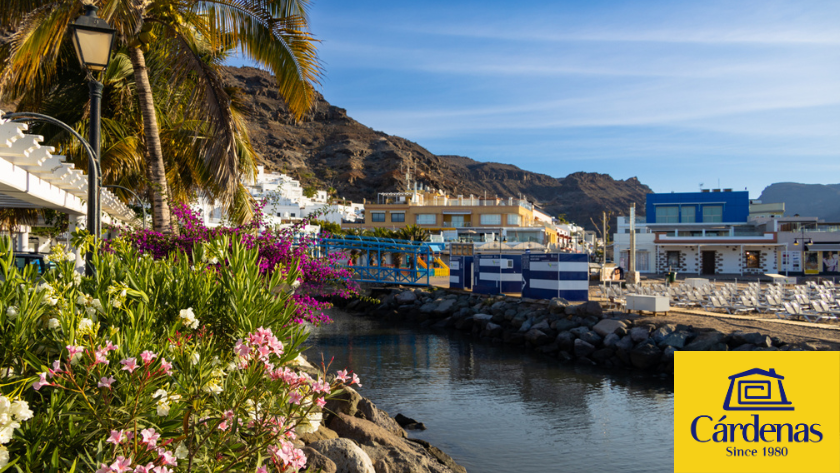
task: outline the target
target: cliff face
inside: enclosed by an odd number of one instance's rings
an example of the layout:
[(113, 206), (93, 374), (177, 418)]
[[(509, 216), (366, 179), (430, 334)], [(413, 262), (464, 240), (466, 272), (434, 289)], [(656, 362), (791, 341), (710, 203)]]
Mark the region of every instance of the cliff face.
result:
[(612, 211), (618, 215), (628, 214), (630, 203), (635, 202), (639, 211), (644, 209), (645, 195), (652, 191), (636, 179), (616, 180), (605, 174), (577, 172), (561, 178), (530, 172), (508, 164), (478, 162), (467, 157), (435, 155), (414, 142), (374, 130), (348, 117), (345, 110), (329, 104), (319, 93), (313, 108), (304, 121), (296, 125), (276, 90), (273, 78), (269, 73), (252, 68), (227, 68), (225, 79), (228, 85), (240, 89), (239, 99), (246, 111), (252, 143), (269, 171), (285, 172), (301, 179), (303, 185), (335, 188), (340, 196), (356, 201), (375, 199), (377, 193), (406, 190), (406, 172), (410, 169), (415, 180), (428, 187), (443, 190), (452, 195), (464, 195), (512, 197), (522, 196), (537, 203), (552, 215), (564, 214), (569, 220), (591, 228), (590, 216), (598, 221), (603, 210)]
[(792, 216), (797, 214), (808, 217), (818, 217), (828, 222), (840, 222), (840, 184), (806, 184), (787, 182), (772, 184), (764, 189), (760, 197), (761, 202), (770, 203), (785, 202), (785, 216)]

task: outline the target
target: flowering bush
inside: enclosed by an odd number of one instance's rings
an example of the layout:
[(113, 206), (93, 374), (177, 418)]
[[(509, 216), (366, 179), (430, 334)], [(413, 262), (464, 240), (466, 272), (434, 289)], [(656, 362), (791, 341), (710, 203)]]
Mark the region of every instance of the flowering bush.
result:
[[(164, 234), (150, 230), (136, 230), (122, 229), (127, 237), (141, 254), (159, 259), (180, 253), (190, 256), (195, 248), (225, 236), (231, 239), (242, 241), (246, 248), (258, 250), (258, 264), (262, 274), (269, 275), (279, 271), (285, 277), (292, 268), (297, 269), (300, 278), (293, 283), (302, 287), (293, 297), (296, 304), (293, 320), (299, 322), (304, 320), (317, 324), (330, 321), (322, 311), (330, 306), (324, 299), (334, 296), (349, 298), (358, 294), (350, 271), (335, 264), (338, 255), (315, 255), (317, 248), (317, 239), (305, 235), (300, 231), (307, 221), (290, 228), (262, 228), (262, 204), (255, 207), (255, 216), (249, 224), (237, 227), (206, 227), (197, 213), (184, 204), (177, 204), (171, 209), (180, 230), (176, 233)], [(204, 262), (214, 266), (222, 262), (216, 255), (200, 255)]]
[(94, 255), (95, 276), (78, 277), (70, 256), (57, 249), (51, 258), (57, 267), (39, 277), (30, 267), (20, 273), (14, 265), (11, 241), (0, 238), (0, 363), (0, 470), (12, 468), (22, 471), (77, 471), (155, 473), (198, 471), (300, 471), (307, 459), (294, 443), (297, 433), (317, 430), (325, 400), (340, 393), (338, 382), (359, 382), (344, 371), (328, 376), (326, 367), (308, 373), (298, 368), (300, 345), (306, 336), (302, 326), (291, 322), (296, 316), (294, 286), (301, 276), (300, 264), (294, 259), (279, 263), (268, 273), (262, 267), (260, 250), (243, 235), (222, 235), (190, 245), (190, 254), (173, 251), (156, 259), (136, 249), (128, 239), (113, 240), (108, 250)]

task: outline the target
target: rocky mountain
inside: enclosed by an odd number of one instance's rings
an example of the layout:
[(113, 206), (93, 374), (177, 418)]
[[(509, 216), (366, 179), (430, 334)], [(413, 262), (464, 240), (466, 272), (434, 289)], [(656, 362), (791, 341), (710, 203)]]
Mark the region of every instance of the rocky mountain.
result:
[(462, 156), (435, 155), (416, 143), (369, 128), (349, 117), (344, 109), (331, 105), (319, 94), (312, 110), (302, 123), (295, 124), (277, 91), (271, 74), (257, 69), (244, 67), (225, 69), (226, 85), (241, 89), (237, 97), (246, 111), (252, 143), (269, 171), (288, 173), (300, 179), (303, 185), (335, 188), (340, 196), (357, 201), (375, 199), (379, 192), (403, 191), (406, 187), (406, 174), (409, 170), (416, 181), (429, 188), (443, 190), (451, 195), (515, 197), (523, 196), (556, 216), (562, 214), (569, 220), (591, 228), (590, 216), (599, 222), (602, 210), (612, 211), (617, 215), (627, 215), (631, 203), (636, 202), (638, 211), (644, 209), (645, 195), (652, 191), (636, 179), (616, 180), (606, 174), (578, 172), (559, 178), (527, 171), (513, 165), (478, 161)]
[(789, 182), (773, 183), (764, 189), (760, 197), (761, 201), (765, 203), (785, 202), (785, 216), (792, 216), (798, 214), (802, 216), (815, 216), (830, 222), (840, 222), (840, 184), (805, 184)]

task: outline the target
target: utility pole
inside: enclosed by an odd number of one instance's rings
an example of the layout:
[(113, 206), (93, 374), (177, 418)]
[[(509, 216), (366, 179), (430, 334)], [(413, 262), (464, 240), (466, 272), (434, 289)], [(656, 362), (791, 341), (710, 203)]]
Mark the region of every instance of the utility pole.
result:
[(635, 261), (636, 246), (635, 227), (635, 203), (632, 203), (630, 211), (630, 218), (629, 222), (630, 228), (630, 245), (628, 263), (628, 270), (625, 279), (627, 283), (638, 284), (640, 280), (638, 273), (636, 272)]
[(608, 237), (606, 231), (606, 219), (607, 221), (606, 211), (602, 211), (602, 228), (603, 246), (603, 250), (602, 265), (607, 263), (607, 249)]

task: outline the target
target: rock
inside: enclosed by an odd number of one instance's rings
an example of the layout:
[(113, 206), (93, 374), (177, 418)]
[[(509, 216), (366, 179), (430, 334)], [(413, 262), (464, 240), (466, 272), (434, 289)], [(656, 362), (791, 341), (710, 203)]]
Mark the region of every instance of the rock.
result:
[(430, 314), (437, 308), (437, 304), (434, 302), (427, 302), (420, 307), (419, 311), (423, 314)]
[(417, 295), (412, 291), (407, 290), (394, 296), (394, 298), (400, 305), (412, 303), (417, 300)]
[(595, 346), (602, 342), (602, 338), (598, 334), (593, 331), (588, 331), (580, 335), (580, 339)]
[(673, 332), (664, 338), (659, 344), (660, 347), (668, 346), (680, 349), (684, 348), (687, 340), (689, 338), (690, 334), (686, 332)]
[(589, 331), (589, 328), (585, 326), (579, 326), (581, 327), (577, 327), (570, 330), (568, 331), (578, 337), (582, 336), (585, 333)]
[(578, 326), (578, 324), (567, 318), (563, 318), (551, 323), (551, 328), (560, 332), (569, 330)]
[(632, 349), (634, 345), (634, 342), (631, 335), (626, 335), (628, 336), (623, 337), (620, 341), (615, 344), (616, 348), (626, 350), (628, 351)]
[(668, 362), (672, 361), (674, 357), (675, 349), (673, 346), (667, 346), (663, 351), (662, 356), (662, 360)]
[(564, 299), (560, 298), (554, 298), (549, 301), (548, 306), (549, 311), (553, 314), (561, 313), (565, 313), (565, 309), (570, 303)]
[(603, 309), (599, 302), (595, 301), (589, 301), (579, 306), (586, 315), (600, 318), (603, 313)]
[(364, 451), (351, 440), (346, 438), (336, 438), (338, 439), (323, 440), (310, 444), (309, 448), (319, 453), (331, 461), (336, 468), (336, 471), (343, 473), (376, 473), (374, 469), (373, 464), (368, 454)]
[(473, 322), (473, 316), (467, 316), (459, 319), (454, 322), (454, 327), (459, 330), (468, 330), (472, 328)]
[(654, 341), (657, 344), (661, 343), (667, 336), (674, 332), (676, 326), (672, 324), (665, 324), (657, 329), (653, 331), (653, 332), (650, 336)]
[(532, 329), (536, 329), (544, 332), (545, 333), (551, 330), (550, 324), (549, 323), (547, 319), (544, 319), (539, 322), (532, 325)]
[(637, 326), (630, 329), (629, 334), (632, 339), (633, 343), (638, 343), (649, 338), (652, 327), (644, 325), (646, 326)]
[(723, 333), (716, 331), (707, 332), (699, 334), (694, 340), (687, 344), (684, 348), (685, 351), (707, 351), (711, 349), (716, 345), (722, 342), (725, 338)]
[(506, 310), (503, 316), (504, 319), (509, 321), (514, 319), (517, 315), (517, 311), (514, 309), (509, 309), (507, 310)]
[(337, 466), (333, 461), (316, 450), (309, 447), (304, 447), (303, 451), (307, 459), (306, 468), (310, 471), (320, 471), (323, 473), (337, 473)]
[(532, 329), (531, 328), (533, 324), (532, 320), (530, 319), (526, 319), (528, 320), (525, 320), (521, 326), (520, 325), (519, 331), (523, 333), (527, 332)]
[(442, 316), (447, 315), (454, 310), (457, 300), (453, 299), (446, 299), (441, 302), (433, 309), (432, 313), (435, 315)]
[(605, 319), (598, 322), (593, 328), (596, 333), (602, 337), (606, 337), (607, 335), (616, 333), (620, 329), (626, 329), (626, 325), (622, 322), (618, 320)]
[(744, 336), (745, 341), (758, 347), (768, 348), (774, 345), (771, 337), (767, 335), (763, 335), (759, 333), (749, 333)]
[(400, 413), (398, 413), (394, 418), (395, 421), (402, 427), (404, 427), (409, 424), (417, 423), (418, 421), (412, 418), (405, 416)]
[(614, 333), (610, 333), (605, 337), (603, 341), (603, 345), (606, 347), (613, 347), (621, 340), (620, 336)]
[(570, 305), (565, 307), (565, 313), (568, 315), (576, 315), (579, 306), (576, 306)]
[(517, 345), (523, 345), (525, 342), (525, 334), (518, 332), (504, 332), (502, 337), (504, 343), (508, 344)]
[(483, 337), (492, 338), (500, 337), (503, 331), (503, 327), (492, 322), (488, 322), (483, 331), (482, 334)]
[(358, 404), (363, 398), (351, 387), (342, 385), (341, 388), (345, 391), (341, 394), (328, 400), (324, 408), (324, 411), (334, 413), (343, 413), (351, 416), (355, 416), (358, 410)]
[(556, 338), (555, 341), (559, 346), (561, 350), (568, 351), (572, 351), (574, 346), (574, 341), (576, 337), (570, 332), (565, 331), (559, 333)]
[(326, 440), (338, 438), (338, 435), (333, 431), (324, 425), (320, 425), (317, 431), (309, 433), (298, 433), (296, 437), (305, 444), (309, 444), (318, 441), (322, 440)]
[(503, 315), (505, 311), (505, 304), (503, 301), (499, 301), (494, 303), (490, 306), (490, 310), (491, 314), (498, 313)]
[(358, 413), (363, 415), (363, 418), (372, 422), (378, 426), (400, 437), (404, 438), (408, 437), (406, 433), (399, 424), (384, 411), (379, 409), (368, 399), (362, 398), (358, 405)]
[(756, 349), (757, 348), (755, 345), (747, 343), (746, 343), (739, 345), (735, 348), (734, 347), (733, 351), (751, 351)]
[(453, 326), (454, 322), (453, 321), (453, 317), (451, 316), (440, 320), (432, 325), (431, 324), (431, 328), (436, 329), (445, 329)]
[(595, 347), (591, 344), (581, 339), (576, 339), (574, 342), (574, 352), (575, 356), (580, 358), (588, 356), (595, 351)]
[(662, 352), (657, 347), (650, 344), (644, 344), (630, 351), (630, 360), (634, 366), (640, 369), (649, 369), (658, 365), (662, 356)]
[(525, 341), (535, 347), (547, 344), (547, 343), (551, 342), (551, 338), (543, 332), (536, 329), (532, 329), (525, 333)]
[(611, 358), (615, 352), (615, 348), (603, 348), (593, 352), (591, 355), (591, 358), (596, 361), (603, 364), (607, 360)]
[(462, 466), (458, 464), (448, 455), (436, 447), (423, 440), (409, 438), (408, 440), (419, 444), (422, 446), (439, 461), (455, 473), (467, 473), (467, 470)]
[(407, 430), (427, 430), (427, 428), (424, 423), (416, 422), (417, 423), (412, 423), (405, 426), (404, 428)]

